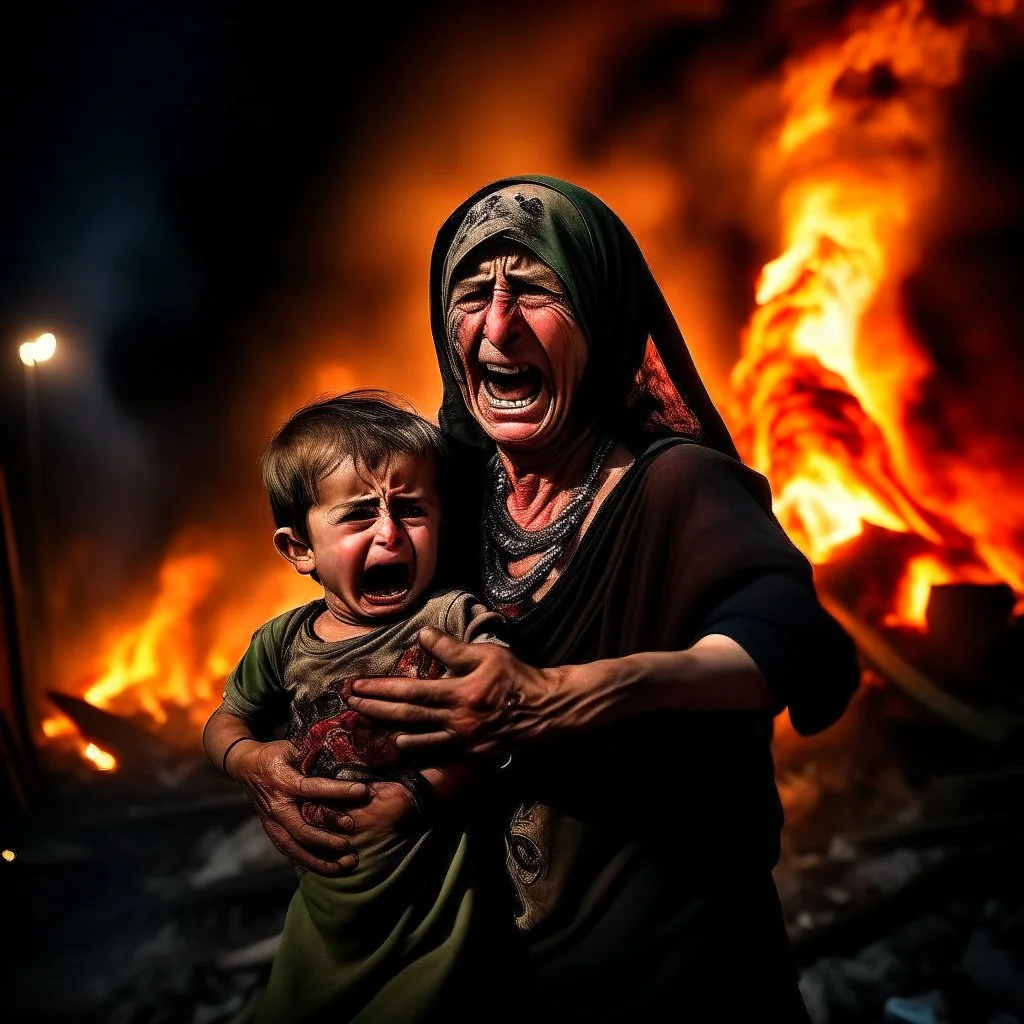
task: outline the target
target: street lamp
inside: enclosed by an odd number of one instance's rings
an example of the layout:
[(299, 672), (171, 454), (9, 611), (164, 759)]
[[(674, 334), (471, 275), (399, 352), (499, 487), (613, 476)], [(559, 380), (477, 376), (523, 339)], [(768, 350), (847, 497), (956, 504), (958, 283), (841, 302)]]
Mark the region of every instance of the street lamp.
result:
[(57, 340), (53, 333), (45, 332), (19, 346), (19, 355), (25, 367), (25, 406), (28, 455), (30, 532), (33, 542), (30, 591), (32, 595), (37, 630), (46, 634), (44, 586), (46, 576), (44, 562), (45, 554), (44, 505), (42, 483), (42, 468), (37, 373), (37, 366), (51, 359), (57, 350)]
[(45, 546), (43, 539), (43, 506), (41, 453), (36, 366), (52, 358), (56, 351), (57, 341), (53, 333), (45, 332), (19, 346), (19, 354), (25, 368), (26, 433), (27, 437), (30, 498), (30, 514), (32, 518), (32, 532), (36, 539), (34, 578), (41, 599), (43, 574), (42, 553)]
[(22, 361), (27, 367), (33, 367), (38, 363), (48, 361), (56, 352), (57, 342), (55, 337), (52, 333), (46, 332), (34, 339), (23, 343), (19, 349), (19, 354)]

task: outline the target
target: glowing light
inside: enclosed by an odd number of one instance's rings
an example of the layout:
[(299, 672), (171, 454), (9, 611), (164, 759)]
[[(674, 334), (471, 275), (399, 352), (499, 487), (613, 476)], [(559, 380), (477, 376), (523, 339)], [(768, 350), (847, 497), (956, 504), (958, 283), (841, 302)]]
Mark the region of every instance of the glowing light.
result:
[(42, 721), (41, 726), (43, 733), (47, 739), (54, 739), (63, 736), (73, 735), (77, 733), (77, 728), (73, 722), (65, 715), (59, 712), (48, 717)]
[(9, 862), (13, 862), (16, 858), (16, 853), (12, 850), (8, 849), (4, 849), (0, 854), (4, 861)]
[(45, 332), (33, 340), (22, 343), (19, 349), (19, 354), (22, 361), (26, 366), (34, 366), (39, 363), (48, 361), (56, 353), (57, 341), (53, 333)]
[(117, 764), (116, 760), (113, 755), (105, 751), (94, 743), (89, 742), (86, 746), (83, 752), (85, 757), (100, 771), (111, 771), (115, 769)]

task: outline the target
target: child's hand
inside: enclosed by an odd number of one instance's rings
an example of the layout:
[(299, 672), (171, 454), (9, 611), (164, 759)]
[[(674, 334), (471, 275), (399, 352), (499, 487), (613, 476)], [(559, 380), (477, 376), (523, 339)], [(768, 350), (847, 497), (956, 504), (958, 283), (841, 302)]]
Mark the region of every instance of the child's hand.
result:
[(350, 874), (357, 866), (359, 855), (368, 849), (422, 831), (422, 822), (415, 801), (406, 786), (399, 782), (381, 780), (365, 784), (371, 795), (369, 800), (358, 806), (350, 806), (341, 812), (322, 803), (308, 802), (301, 806), (302, 818), (311, 826), (338, 828), (339, 822), (344, 822), (343, 830), (347, 835), (347, 847), (350, 852), (335, 863), (339, 869), (335, 874)]
[[(345, 834), (355, 827), (351, 813), (371, 798), (368, 786), (360, 783), (305, 776), (297, 768), (299, 755), (293, 744), (285, 739), (267, 742), (252, 741), (239, 746), (232, 760), (233, 774), (253, 805), (269, 838), (284, 856), (301, 866), (323, 875), (335, 875), (352, 870), (358, 862), (358, 856)], [(335, 812), (330, 824), (332, 830), (314, 825), (304, 818), (301, 808), (310, 802), (326, 801), (346, 807), (346, 812)]]

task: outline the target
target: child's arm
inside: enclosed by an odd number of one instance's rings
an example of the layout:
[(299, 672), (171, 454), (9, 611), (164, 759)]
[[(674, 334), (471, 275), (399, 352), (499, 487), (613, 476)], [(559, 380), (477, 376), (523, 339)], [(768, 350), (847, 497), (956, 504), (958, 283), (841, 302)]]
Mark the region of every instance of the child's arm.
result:
[(260, 742), (259, 738), (255, 736), (248, 722), (225, 705), (221, 703), (208, 719), (203, 731), (202, 738), (204, 750), (214, 766), (233, 781), (238, 781), (231, 771), (231, 762), (240, 751), (244, 741)]

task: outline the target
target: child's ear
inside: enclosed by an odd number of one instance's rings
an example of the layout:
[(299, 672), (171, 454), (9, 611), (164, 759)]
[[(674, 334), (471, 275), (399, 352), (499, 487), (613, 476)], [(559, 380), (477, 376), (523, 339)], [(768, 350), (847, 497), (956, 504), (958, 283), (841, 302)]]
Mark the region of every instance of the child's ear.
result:
[(314, 573), (316, 568), (315, 556), (311, 547), (305, 541), (298, 537), (292, 528), (283, 527), (276, 530), (274, 534), (274, 544), (279, 553), (292, 564), (300, 574), (308, 575)]

